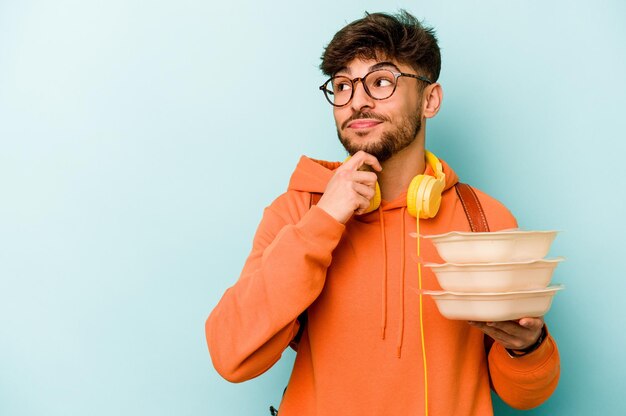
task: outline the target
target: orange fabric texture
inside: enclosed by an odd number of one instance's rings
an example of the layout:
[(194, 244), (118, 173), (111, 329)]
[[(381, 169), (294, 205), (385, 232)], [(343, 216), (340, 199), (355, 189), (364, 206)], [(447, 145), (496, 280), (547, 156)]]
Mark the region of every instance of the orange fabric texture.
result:
[[(365, 415), (418, 415), (424, 413), (424, 383), (420, 331), (416, 239), (408, 234), (416, 229), (415, 219), (406, 212), (406, 193), (391, 201), (383, 201), (379, 211), (352, 218), (343, 226), (317, 206), (310, 207), (310, 192), (322, 193), (339, 163), (318, 161), (302, 157), (291, 179), (287, 192), (276, 199), (265, 211), (240, 278), (223, 296), (206, 321), (206, 338), (214, 366), (225, 379), (236, 383), (261, 375), (278, 360), (299, 329), (298, 316), (307, 309), (308, 321), (299, 343), (294, 368), (279, 411), (280, 416)], [(549, 336), (537, 350), (524, 357), (513, 358), (496, 342), (486, 355), (483, 333), (465, 322), (448, 320), (440, 315), (433, 300), (424, 295), (423, 316), (428, 373), (428, 401), (430, 415), (493, 415), (489, 383), (506, 403), (520, 409), (533, 408), (546, 400), (556, 387), (559, 376), (559, 354), (554, 340)], [(435, 218), (420, 221), (421, 234), (437, 234), (454, 230), (469, 231), (467, 219), (453, 187), (458, 180), (456, 174), (442, 160), (446, 181), (441, 208)], [(476, 190), (492, 231), (516, 227), (515, 218), (500, 202)], [(431, 242), (423, 238), (420, 252), (424, 262), (442, 262)], [(441, 289), (431, 269), (422, 268), (423, 289)]]

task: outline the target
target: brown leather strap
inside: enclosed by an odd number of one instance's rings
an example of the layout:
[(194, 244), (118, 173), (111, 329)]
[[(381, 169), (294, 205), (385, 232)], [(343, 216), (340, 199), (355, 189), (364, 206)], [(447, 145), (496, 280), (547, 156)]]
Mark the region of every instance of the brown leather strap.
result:
[(456, 183), (455, 188), (466, 215), (472, 232), (489, 232), (489, 228), (485, 213), (475, 192), (470, 186), (464, 183)]

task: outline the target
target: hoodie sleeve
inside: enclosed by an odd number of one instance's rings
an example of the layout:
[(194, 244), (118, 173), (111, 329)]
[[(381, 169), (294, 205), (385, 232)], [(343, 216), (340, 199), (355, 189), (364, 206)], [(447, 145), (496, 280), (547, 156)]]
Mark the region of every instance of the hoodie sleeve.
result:
[(276, 362), (297, 332), (299, 326), (297, 318), (320, 294), (325, 283), (326, 271), (331, 262), (333, 251), (341, 239), (344, 226), (318, 207), (314, 206), (298, 219), (294, 211), (308, 210), (308, 205), (300, 210), (294, 209), (292, 200), (285, 194), (277, 199), (265, 212), (255, 235), (252, 250), (246, 261), (240, 277), (236, 284), (227, 290), (207, 319), (205, 327), (207, 343), (213, 364), (221, 376), (232, 382), (241, 382), (262, 374)]
[(526, 356), (513, 358), (508, 354), (503, 346), (496, 342), (490, 351), (488, 360), (491, 379), (495, 390), (502, 400), (513, 408), (526, 410), (540, 405), (553, 393), (557, 386), (560, 373), (560, 360), (557, 347), (552, 337), (548, 334), (547, 338), (543, 341), (539, 348)]
[[(560, 374), (560, 360), (556, 343), (549, 334), (539, 348), (526, 356), (513, 358), (509, 355), (501, 344), (495, 342), (490, 350), (488, 358), (490, 377), (495, 391), (502, 400), (512, 407), (518, 409), (528, 409), (538, 406), (548, 399), (557, 386)], [(491, 231), (513, 228), (517, 228), (517, 222), (509, 210), (497, 200), (475, 189), (489, 222)]]

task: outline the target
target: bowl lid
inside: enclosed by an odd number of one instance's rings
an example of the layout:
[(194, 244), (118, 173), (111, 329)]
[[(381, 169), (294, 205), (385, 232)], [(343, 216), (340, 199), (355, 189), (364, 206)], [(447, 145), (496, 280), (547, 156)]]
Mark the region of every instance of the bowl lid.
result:
[[(453, 240), (457, 241), (489, 239), (513, 239), (517, 237), (522, 238), (527, 238), (532, 236), (547, 235), (551, 234), (555, 235), (560, 231), (554, 230), (534, 231), (530, 230), (510, 229), (491, 232), (476, 232), (454, 231), (442, 234), (428, 235), (420, 235), (421, 237), (433, 240), (434, 241), (449, 241)], [(416, 237), (416, 233), (411, 233), (412, 237)]]
[(536, 295), (549, 294), (566, 288), (563, 284), (557, 284), (543, 289), (539, 289), (505, 292), (465, 292), (422, 290), (423, 295), (429, 295), (435, 298), (440, 297), (445, 297), (449, 299), (458, 298), (456, 299), (482, 298), (485, 300), (489, 300), (501, 297), (507, 297), (511, 296), (516, 297), (524, 297)]
[(485, 268), (501, 266), (519, 266), (534, 264), (547, 264), (558, 263), (564, 261), (565, 257), (560, 256), (555, 258), (549, 259), (543, 259), (531, 260), (512, 262), (502, 262), (480, 263), (423, 263), (424, 267), (428, 267), (433, 269), (444, 268), (467, 268), (476, 267)]

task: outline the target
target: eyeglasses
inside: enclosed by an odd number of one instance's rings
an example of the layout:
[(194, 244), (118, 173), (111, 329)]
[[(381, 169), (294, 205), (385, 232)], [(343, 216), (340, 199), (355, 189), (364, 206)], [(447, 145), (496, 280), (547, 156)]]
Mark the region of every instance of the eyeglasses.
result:
[(431, 80), (425, 77), (407, 73), (395, 72), (385, 69), (380, 69), (369, 72), (363, 77), (359, 77), (352, 79), (345, 76), (334, 76), (318, 88), (323, 91), (328, 102), (335, 107), (341, 107), (347, 105), (353, 97), (357, 81), (361, 82), (365, 91), (372, 99), (379, 100), (383, 100), (392, 96), (396, 90), (398, 77), (404, 76), (413, 78), (432, 84)]

